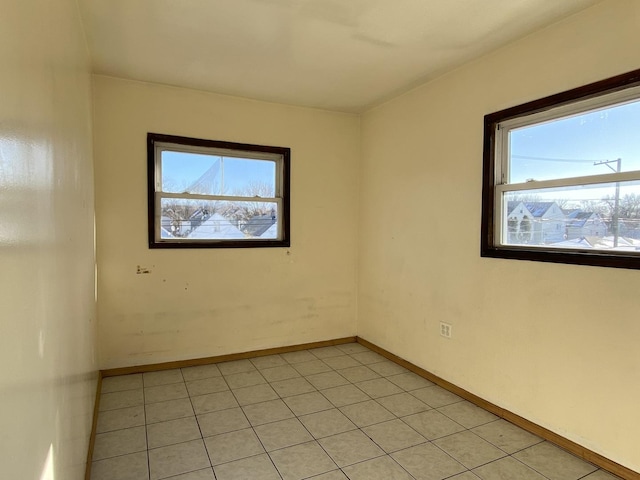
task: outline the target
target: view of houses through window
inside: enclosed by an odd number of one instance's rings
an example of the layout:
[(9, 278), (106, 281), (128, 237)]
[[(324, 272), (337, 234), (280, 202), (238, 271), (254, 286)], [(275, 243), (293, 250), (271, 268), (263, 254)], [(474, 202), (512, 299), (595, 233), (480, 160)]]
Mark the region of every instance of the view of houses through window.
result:
[(626, 90), (616, 90), (608, 94), (554, 104), (554, 98), (544, 99), (540, 102), (489, 115), (487, 120), (494, 142), (492, 146), (495, 183), (492, 187), (494, 198), (494, 247), (534, 248), (538, 250), (602, 251), (621, 254), (640, 254), (640, 119), (640, 87), (635, 86)]
[(187, 138), (171, 137), (185, 144), (163, 141), (155, 141), (152, 147), (155, 193), (150, 202), (153, 206), (153, 241), (161, 243), (187, 243), (220, 242), (275, 241), (282, 240), (285, 234), (283, 212), (285, 198), (284, 171), (284, 151), (280, 153), (276, 147), (258, 147), (254, 150), (246, 150), (247, 145), (235, 147), (229, 143), (195, 140), (190, 145)]

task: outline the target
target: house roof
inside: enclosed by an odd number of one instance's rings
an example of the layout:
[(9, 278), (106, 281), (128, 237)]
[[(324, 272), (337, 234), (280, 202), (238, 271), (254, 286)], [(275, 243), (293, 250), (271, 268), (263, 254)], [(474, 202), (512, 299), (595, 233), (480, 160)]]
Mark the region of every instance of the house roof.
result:
[(570, 227), (583, 227), (593, 216), (597, 216), (597, 214), (593, 212), (588, 212), (580, 210), (574, 210), (567, 214), (567, 225)]
[(276, 220), (270, 215), (260, 215), (252, 218), (242, 227), (244, 232), (249, 235), (253, 237), (259, 237), (263, 235), (267, 230), (275, 224)]
[(531, 213), (536, 218), (544, 216), (547, 212), (556, 202), (523, 202), (527, 208)]
[(220, 214), (215, 213), (191, 232), (188, 236), (189, 239), (244, 239), (245, 235), (236, 227)]

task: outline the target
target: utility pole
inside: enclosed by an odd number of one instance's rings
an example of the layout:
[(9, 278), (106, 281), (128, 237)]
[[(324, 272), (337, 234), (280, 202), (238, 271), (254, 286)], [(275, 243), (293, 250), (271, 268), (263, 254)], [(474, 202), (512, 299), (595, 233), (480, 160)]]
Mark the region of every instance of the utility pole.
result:
[[(620, 183), (616, 182), (614, 205), (614, 211), (612, 217), (612, 227), (614, 235), (614, 248), (618, 247), (619, 239), (619, 209), (620, 187)], [(603, 164), (616, 173), (620, 173), (621, 169), (621, 164), (622, 158), (611, 160), (605, 160), (597, 162), (594, 162), (594, 166)], [(615, 162), (617, 165), (615, 170), (610, 164)]]

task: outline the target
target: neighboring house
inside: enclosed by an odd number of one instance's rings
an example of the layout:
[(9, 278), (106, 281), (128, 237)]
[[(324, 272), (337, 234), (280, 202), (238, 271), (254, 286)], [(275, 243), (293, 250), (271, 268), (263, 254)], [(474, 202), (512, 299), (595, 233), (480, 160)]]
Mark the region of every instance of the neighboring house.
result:
[(218, 213), (216, 213), (210, 216), (197, 227), (189, 233), (188, 238), (191, 239), (243, 239), (247, 236), (242, 232), (228, 220)]
[(242, 227), (244, 233), (251, 237), (260, 237), (271, 227), (276, 223), (275, 215), (259, 215), (253, 217), (246, 222)]
[(532, 238), (533, 216), (523, 202), (513, 201), (509, 201), (507, 206), (508, 210), (507, 215), (507, 244), (523, 244), (530, 243)]
[[(178, 219), (174, 219), (168, 216), (164, 215), (161, 218), (162, 238), (171, 238), (180, 236), (183, 231), (184, 224), (183, 226), (184, 221)], [(165, 237), (165, 231), (167, 235)]]
[(547, 244), (560, 242), (564, 240), (565, 230), (565, 214), (556, 202), (523, 202), (533, 217), (533, 226), (530, 244)]
[(607, 233), (607, 227), (600, 215), (594, 212), (586, 212), (578, 209), (578, 210), (568, 211), (566, 217), (566, 239), (571, 240), (571, 239), (587, 237), (604, 237)]

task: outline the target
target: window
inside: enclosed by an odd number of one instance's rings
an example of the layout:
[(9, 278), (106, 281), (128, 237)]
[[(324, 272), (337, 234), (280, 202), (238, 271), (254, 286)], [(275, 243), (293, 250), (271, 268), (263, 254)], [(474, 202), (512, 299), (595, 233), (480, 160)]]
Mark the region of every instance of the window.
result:
[(640, 269), (640, 70), (625, 74), (494, 113), (485, 116), (481, 256)]
[(286, 247), (290, 246), (289, 193), (290, 148), (243, 144), (149, 133), (147, 138), (148, 170), (149, 248)]

